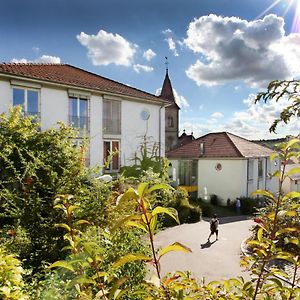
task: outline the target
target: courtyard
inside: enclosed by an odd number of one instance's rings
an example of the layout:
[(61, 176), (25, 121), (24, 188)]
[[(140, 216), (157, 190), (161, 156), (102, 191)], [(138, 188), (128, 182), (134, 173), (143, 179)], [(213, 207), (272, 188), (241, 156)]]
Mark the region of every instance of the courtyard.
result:
[(155, 242), (157, 248), (166, 246), (175, 242), (180, 242), (191, 249), (193, 253), (173, 252), (169, 253), (161, 259), (161, 266), (162, 274), (164, 275), (170, 272), (179, 271), (185, 271), (189, 270), (196, 278), (200, 279), (204, 277), (206, 282), (217, 280), (227, 279), (238, 276), (242, 276), (246, 279), (249, 279), (249, 273), (240, 266), (241, 242), (251, 234), (250, 230), (254, 223), (253, 221), (242, 217), (230, 217), (220, 218), (219, 233), (219, 239), (215, 242), (215, 236), (211, 236), (210, 243), (207, 240), (209, 233), (209, 220), (203, 220), (197, 223), (191, 224), (185, 224), (173, 227), (160, 232), (156, 235)]

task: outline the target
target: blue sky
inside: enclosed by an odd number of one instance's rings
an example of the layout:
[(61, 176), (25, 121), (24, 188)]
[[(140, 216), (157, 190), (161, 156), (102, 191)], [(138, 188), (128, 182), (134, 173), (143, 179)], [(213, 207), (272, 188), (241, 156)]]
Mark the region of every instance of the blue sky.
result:
[(248, 138), (274, 138), (289, 134), (300, 134), (300, 122), (294, 120), (287, 126), (280, 126), (277, 135), (270, 135), (267, 130), (272, 121), (286, 102), (253, 105), (253, 95), (265, 87), (270, 80), (276, 79), (297, 78), (300, 73), (300, 36), (294, 22), (300, 0), (138, 0), (67, 0), (53, 0), (49, 1), (33, 0), (11, 0), (1, 2), (0, 17), (0, 60), (6, 62), (58, 62), (71, 64), (154, 94), (161, 87), (165, 74), (165, 55), (169, 58), (169, 74), (181, 108), (180, 119), (180, 128), (199, 136), (212, 131), (229, 131)]

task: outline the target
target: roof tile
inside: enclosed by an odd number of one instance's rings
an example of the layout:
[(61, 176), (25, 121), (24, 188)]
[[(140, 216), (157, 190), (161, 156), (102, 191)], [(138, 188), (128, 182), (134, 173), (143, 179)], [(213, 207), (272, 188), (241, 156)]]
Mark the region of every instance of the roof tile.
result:
[[(271, 155), (273, 151), (265, 147), (256, 144), (241, 137), (232, 134), (227, 132), (220, 132), (218, 133), (210, 133), (199, 138), (187, 144), (170, 151), (166, 154), (168, 158), (179, 158), (194, 159), (203, 157), (204, 158), (240, 158), (261, 157), (265, 157)], [(200, 144), (203, 143), (204, 147), (204, 152), (202, 156), (200, 150)]]
[(75, 87), (79, 87), (128, 96), (140, 98), (153, 101), (161, 102), (163, 100), (157, 96), (151, 94), (126, 85), (101, 76), (84, 70), (67, 64), (40, 64), (30, 63), (26, 64), (18, 63), (0, 63), (0, 76), (1, 73), (13, 75), (22, 76), (45, 81), (49, 81), (55, 83), (69, 85)]

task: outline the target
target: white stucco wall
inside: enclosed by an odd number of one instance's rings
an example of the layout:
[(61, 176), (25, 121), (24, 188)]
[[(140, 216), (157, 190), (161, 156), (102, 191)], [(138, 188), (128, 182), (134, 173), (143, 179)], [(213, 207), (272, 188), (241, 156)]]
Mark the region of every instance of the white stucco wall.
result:
[[(235, 200), (236, 198), (241, 196), (245, 196), (247, 191), (246, 181), (247, 161), (242, 159), (243, 160), (228, 160), (200, 159), (198, 162), (198, 196), (204, 199), (210, 200), (210, 194), (215, 194), (223, 200), (223, 204), (226, 204), (227, 199)], [(222, 169), (219, 171), (216, 170), (216, 164), (219, 163), (222, 165)]]
[(103, 163), (103, 146), (102, 123), (103, 122), (102, 115), (102, 97), (97, 95), (91, 95), (90, 100), (90, 108), (89, 106), (90, 114), (90, 164), (91, 166), (102, 165)]
[(7, 112), (10, 106), (11, 106), (12, 98), (10, 83), (9, 81), (5, 81), (0, 79), (0, 113)]
[[(122, 100), (121, 127), (121, 161), (122, 165), (128, 165), (132, 163), (131, 159), (134, 157), (134, 153), (137, 152), (139, 153), (139, 148), (142, 141), (144, 135), (146, 135), (150, 144), (156, 143), (158, 146), (159, 140), (159, 118), (164, 119), (164, 108), (160, 109), (160, 105), (149, 104), (129, 101), (127, 100)], [(162, 149), (161, 153), (164, 157), (164, 141), (165, 137), (164, 132), (165, 125), (163, 121), (161, 124), (161, 143)], [(146, 108), (150, 113), (150, 117), (147, 122), (141, 118), (141, 112)]]
[(68, 125), (68, 94), (67, 90), (49, 88), (47, 87), (42, 87), (40, 90), (40, 98), (41, 120), (41, 129), (44, 130), (54, 127), (57, 127), (57, 122), (61, 121)]

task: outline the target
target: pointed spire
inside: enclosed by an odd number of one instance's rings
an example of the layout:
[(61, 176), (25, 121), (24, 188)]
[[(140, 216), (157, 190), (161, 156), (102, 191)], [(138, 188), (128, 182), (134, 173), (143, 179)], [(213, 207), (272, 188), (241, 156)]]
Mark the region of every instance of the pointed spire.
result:
[(160, 96), (161, 97), (170, 101), (176, 104), (171, 82), (168, 73), (168, 66), (169, 64), (168, 59), (169, 58), (165, 57), (166, 61), (165, 60), (166, 69), (166, 73), (165, 78), (163, 84), (163, 85)]

